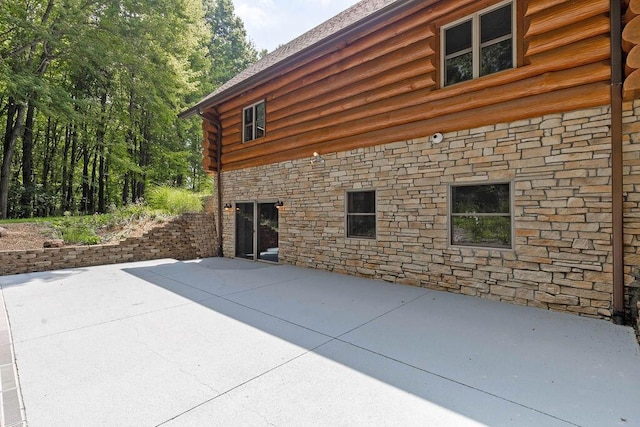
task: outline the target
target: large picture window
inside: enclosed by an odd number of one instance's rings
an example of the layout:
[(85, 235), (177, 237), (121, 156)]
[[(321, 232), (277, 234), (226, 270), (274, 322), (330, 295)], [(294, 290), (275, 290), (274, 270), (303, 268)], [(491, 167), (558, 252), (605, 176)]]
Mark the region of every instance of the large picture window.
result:
[(443, 70), (443, 85), (446, 86), (483, 76), (514, 67), (514, 55), (515, 57), (513, 22), (513, 6), (509, 3), (481, 11), (442, 29)]
[(251, 141), (265, 136), (265, 125), (266, 119), (265, 102), (261, 101), (243, 109), (243, 142)]
[(376, 239), (376, 196), (375, 191), (355, 191), (347, 193), (347, 237), (352, 238)]
[(512, 248), (511, 188), (509, 183), (472, 185), (452, 186), (450, 190), (450, 241), (452, 245), (475, 246), (494, 248)]

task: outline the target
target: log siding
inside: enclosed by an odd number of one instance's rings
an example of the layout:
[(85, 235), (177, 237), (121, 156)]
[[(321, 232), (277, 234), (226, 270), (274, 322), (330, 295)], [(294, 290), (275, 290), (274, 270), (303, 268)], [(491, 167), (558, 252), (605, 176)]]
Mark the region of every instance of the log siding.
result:
[[(472, 127), (607, 104), (609, 100), (610, 58), (608, 0), (514, 0), (517, 25), (514, 39), (518, 59), (516, 68), (446, 87), (441, 87), (440, 50), (440, 28), (503, 1), (425, 2), (382, 24), (340, 42), (330, 51), (302, 64), (295, 64), (275, 78), (262, 82), (241, 95), (207, 109), (205, 113), (220, 120), (222, 127), (222, 169), (231, 170), (311, 156), (313, 152), (327, 153), (393, 142), (403, 138), (419, 138), (438, 132), (449, 132)], [(259, 100), (266, 100), (267, 136), (242, 143), (242, 109)], [(204, 121), (205, 169), (215, 172), (218, 137), (215, 126)]]

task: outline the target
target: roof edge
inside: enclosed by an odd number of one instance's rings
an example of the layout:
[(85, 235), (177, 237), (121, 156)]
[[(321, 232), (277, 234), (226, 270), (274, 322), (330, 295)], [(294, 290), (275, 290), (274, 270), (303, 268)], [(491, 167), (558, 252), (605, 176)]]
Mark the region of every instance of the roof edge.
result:
[(389, 16), (412, 6), (421, 0), (399, 0), (384, 7), (374, 12), (368, 16), (353, 23), (323, 39), (276, 63), (271, 66), (260, 71), (235, 85), (234, 85), (210, 98), (205, 98), (190, 108), (178, 114), (178, 118), (185, 119), (215, 104), (226, 100), (253, 87), (259, 82), (264, 80), (302, 58), (307, 58), (314, 55), (328, 46), (334, 44), (339, 40), (359, 31), (364, 27), (385, 19)]

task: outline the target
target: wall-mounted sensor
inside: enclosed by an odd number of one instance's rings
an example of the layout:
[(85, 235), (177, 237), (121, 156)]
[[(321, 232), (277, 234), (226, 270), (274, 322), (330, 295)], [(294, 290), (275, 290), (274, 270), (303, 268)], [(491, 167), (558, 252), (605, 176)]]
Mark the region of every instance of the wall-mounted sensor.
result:
[(444, 138), (442, 133), (436, 133), (432, 135), (431, 140), (434, 144), (438, 144), (442, 142)]

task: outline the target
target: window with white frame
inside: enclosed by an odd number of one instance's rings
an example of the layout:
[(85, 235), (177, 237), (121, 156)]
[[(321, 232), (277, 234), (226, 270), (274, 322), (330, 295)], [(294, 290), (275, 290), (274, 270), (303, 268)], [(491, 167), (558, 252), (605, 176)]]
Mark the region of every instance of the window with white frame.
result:
[(514, 22), (514, 5), (510, 2), (494, 6), (474, 14), (452, 24), (442, 28), (442, 48), (443, 56), (442, 85), (446, 86), (476, 78), (514, 67), (515, 61)]
[(347, 237), (352, 238), (376, 239), (376, 194), (374, 190), (367, 191), (351, 191), (347, 193), (347, 206), (346, 221)]
[(265, 102), (261, 101), (243, 109), (243, 142), (251, 141), (265, 136), (265, 117), (266, 113), (265, 108)]
[(498, 183), (494, 184), (452, 185), (450, 189), (450, 241), (452, 245), (477, 246), (492, 248), (512, 248), (511, 183)]

